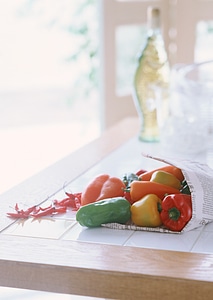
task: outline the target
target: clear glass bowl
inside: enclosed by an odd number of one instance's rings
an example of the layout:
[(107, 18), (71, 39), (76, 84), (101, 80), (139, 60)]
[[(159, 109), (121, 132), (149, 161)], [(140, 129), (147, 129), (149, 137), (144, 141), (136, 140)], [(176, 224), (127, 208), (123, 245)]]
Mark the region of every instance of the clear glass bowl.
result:
[(202, 152), (206, 150), (208, 146), (209, 140), (212, 140), (213, 130), (213, 60), (201, 63), (186, 65), (180, 64), (173, 67), (171, 79), (170, 104), (170, 117), (165, 122), (162, 131), (161, 139), (164, 145), (169, 141), (169, 148), (176, 151), (189, 154)]

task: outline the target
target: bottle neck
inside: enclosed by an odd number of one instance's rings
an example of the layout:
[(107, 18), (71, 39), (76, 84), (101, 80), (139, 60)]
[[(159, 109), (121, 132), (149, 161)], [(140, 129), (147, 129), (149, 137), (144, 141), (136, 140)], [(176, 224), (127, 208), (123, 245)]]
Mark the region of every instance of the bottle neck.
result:
[(157, 8), (155, 8), (149, 7), (147, 13), (147, 18), (148, 32), (148, 36), (159, 35), (161, 34), (161, 29), (160, 24), (161, 26), (160, 15), (160, 10)]
[(160, 28), (156, 28), (152, 29), (154, 28), (149, 28), (148, 32), (147, 33), (148, 38), (149, 37), (156, 36), (160, 36), (161, 34), (161, 29)]

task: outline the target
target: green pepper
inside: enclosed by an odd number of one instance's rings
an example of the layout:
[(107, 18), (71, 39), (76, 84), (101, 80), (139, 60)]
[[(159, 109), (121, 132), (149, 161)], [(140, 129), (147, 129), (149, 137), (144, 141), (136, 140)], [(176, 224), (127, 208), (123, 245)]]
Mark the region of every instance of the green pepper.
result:
[(191, 192), (186, 180), (184, 179), (182, 182), (182, 186), (180, 190), (181, 193), (191, 195)]
[(128, 173), (123, 176), (123, 181), (126, 187), (124, 191), (124, 195), (125, 199), (127, 199), (131, 205), (133, 203), (131, 198), (130, 191), (130, 186), (133, 181), (138, 181), (139, 179), (138, 175), (134, 173)]
[(114, 222), (123, 224), (130, 220), (131, 216), (130, 209), (130, 204), (125, 198), (121, 197), (115, 197), (113, 198), (109, 198), (102, 200), (97, 201), (93, 203), (82, 206), (76, 213), (76, 219), (80, 225), (88, 227), (98, 227), (103, 224), (110, 223)]
[(128, 173), (123, 176), (123, 181), (126, 187), (127, 190), (130, 186), (131, 182), (139, 180), (138, 174), (137, 176), (135, 173)]

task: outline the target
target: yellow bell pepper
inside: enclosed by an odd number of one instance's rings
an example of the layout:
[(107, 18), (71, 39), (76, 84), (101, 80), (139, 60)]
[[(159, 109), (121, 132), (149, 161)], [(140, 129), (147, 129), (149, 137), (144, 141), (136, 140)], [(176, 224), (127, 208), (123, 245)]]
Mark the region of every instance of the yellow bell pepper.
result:
[(157, 195), (151, 194), (147, 194), (146, 196), (132, 204), (131, 209), (131, 218), (133, 223), (138, 226), (147, 227), (157, 227), (161, 225), (162, 223), (160, 216), (161, 204), (161, 199), (156, 196)]
[(181, 181), (178, 179), (172, 174), (165, 171), (159, 170), (160, 171), (155, 171), (152, 175), (150, 181), (160, 183), (169, 186), (173, 187), (179, 190), (181, 187)]

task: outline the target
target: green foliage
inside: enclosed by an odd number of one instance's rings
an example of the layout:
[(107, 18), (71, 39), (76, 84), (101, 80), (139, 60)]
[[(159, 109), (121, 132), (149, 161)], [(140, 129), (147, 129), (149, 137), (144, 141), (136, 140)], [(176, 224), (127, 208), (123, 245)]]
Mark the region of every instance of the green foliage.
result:
[(58, 30), (62, 32), (70, 35), (70, 39), (72, 42), (72, 47), (70, 47), (70, 53), (61, 60), (66, 64), (70, 64), (70, 69), (75, 71), (75, 80), (69, 83), (72, 86), (71, 99), (78, 98), (82, 99), (91, 94), (94, 90), (97, 90), (98, 84), (98, 67), (99, 63), (98, 52), (98, 6), (97, 4), (98, 0), (68, 0), (52, 1), (51, 3), (47, 0), (26, 0), (20, 8), (18, 12), (20, 17), (25, 18), (32, 16), (37, 17), (40, 23), (40, 25), (46, 28)]

